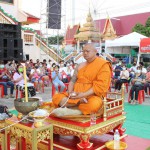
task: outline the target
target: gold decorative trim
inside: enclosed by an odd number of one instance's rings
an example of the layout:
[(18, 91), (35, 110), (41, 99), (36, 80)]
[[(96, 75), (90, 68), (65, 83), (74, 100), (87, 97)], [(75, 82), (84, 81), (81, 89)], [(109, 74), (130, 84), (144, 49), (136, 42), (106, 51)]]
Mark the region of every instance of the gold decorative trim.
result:
[(38, 142), (43, 141), (46, 139), (51, 139), (51, 129), (44, 129), (46, 130), (39, 131), (37, 134), (37, 140)]
[(107, 113), (107, 117), (110, 117), (116, 115), (120, 113), (121, 114), (122, 113), (122, 109), (117, 109), (114, 111), (115, 110), (111, 111), (108, 111)]
[[(32, 127), (27, 126), (19, 123), (18, 123), (11, 126), (5, 130), (5, 140), (6, 138), (5, 142), (7, 145), (7, 134), (13, 135), (16, 139), (21, 139), (21, 137), (25, 138), (29, 144), (31, 143), (32, 150), (37, 149), (37, 147), (40, 141), (45, 142), (45, 140), (51, 140), (49, 141), (50, 143), (50, 147), (52, 150), (53, 144), (53, 128), (52, 124), (48, 124), (44, 126), (38, 128)], [(6, 125), (8, 125), (8, 126), (13, 124), (15, 120), (13, 122), (13, 119), (9, 119), (6, 121)], [(29, 150), (30, 150), (30, 148), (28, 148)], [(11, 136), (10, 139), (11, 141)], [(28, 146), (29, 147), (30, 147), (30, 145)]]
[(3, 139), (3, 136), (0, 132), (0, 143), (1, 143)]
[(15, 126), (11, 126), (10, 129), (11, 133), (16, 136), (19, 137), (23, 137), (27, 139), (32, 140), (32, 135), (31, 131), (29, 131), (19, 128)]
[(66, 123), (65, 123), (58, 121), (57, 121), (50, 119), (49, 120), (53, 125), (54, 130), (52, 131), (56, 134), (63, 135), (65, 136), (72, 135), (80, 137), (81, 135), (85, 134), (89, 136), (95, 135), (96, 134), (100, 134), (100, 135), (108, 132), (113, 129), (120, 124), (124, 124), (123, 123), (126, 117), (122, 115), (117, 117), (116, 117), (100, 123), (92, 126), (86, 127), (82, 126), (84, 127), (79, 127), (79, 126)]

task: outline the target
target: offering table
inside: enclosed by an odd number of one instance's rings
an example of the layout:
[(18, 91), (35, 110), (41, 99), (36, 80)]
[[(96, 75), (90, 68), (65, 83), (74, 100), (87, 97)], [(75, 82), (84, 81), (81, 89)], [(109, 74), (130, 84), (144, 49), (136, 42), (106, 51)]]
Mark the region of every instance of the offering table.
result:
[(31, 148), (32, 150), (36, 150), (38, 149), (38, 145), (41, 141), (42, 142), (46, 141), (47, 143), (48, 150), (52, 150), (53, 148), (53, 125), (45, 121), (43, 126), (38, 128), (35, 128), (33, 123), (24, 124), (20, 122), (19, 123), (15, 123), (20, 120), (16, 117), (13, 117), (8, 119), (4, 122), (6, 122), (6, 126), (11, 126), (5, 129), (5, 148), (6, 150), (10, 150), (10, 140), (11, 136), (15, 137), (17, 142), (16, 147), (21, 150), (26, 150), (27, 148), (27, 142), (28, 140), (30, 144), (31, 142)]

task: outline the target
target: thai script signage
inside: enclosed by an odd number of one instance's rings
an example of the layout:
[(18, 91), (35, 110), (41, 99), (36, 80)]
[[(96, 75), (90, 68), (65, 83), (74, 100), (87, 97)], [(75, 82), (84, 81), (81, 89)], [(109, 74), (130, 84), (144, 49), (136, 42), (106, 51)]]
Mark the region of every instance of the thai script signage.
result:
[(140, 49), (139, 49), (141, 53), (148, 53), (149, 52), (150, 54), (150, 38), (143, 38), (142, 40), (141, 38), (140, 45)]

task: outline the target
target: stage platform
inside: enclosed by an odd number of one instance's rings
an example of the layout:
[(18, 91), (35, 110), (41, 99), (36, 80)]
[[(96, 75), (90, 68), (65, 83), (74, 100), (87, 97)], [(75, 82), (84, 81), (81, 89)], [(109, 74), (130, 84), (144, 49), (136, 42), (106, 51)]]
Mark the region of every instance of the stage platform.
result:
[[(54, 135), (54, 150), (77, 150), (77, 143), (81, 142), (80, 141), (78, 137), (72, 136), (66, 136)], [(126, 150), (150, 150), (150, 140), (146, 139), (144, 139), (137, 137), (129, 135), (124, 135), (125, 137), (120, 140), (123, 141), (127, 143), (128, 147)], [(105, 142), (113, 139), (113, 136), (108, 134), (106, 134), (102, 136), (94, 136), (90, 138), (90, 142), (94, 143), (93, 144), (93, 148), (90, 150), (106, 150), (105, 146)]]

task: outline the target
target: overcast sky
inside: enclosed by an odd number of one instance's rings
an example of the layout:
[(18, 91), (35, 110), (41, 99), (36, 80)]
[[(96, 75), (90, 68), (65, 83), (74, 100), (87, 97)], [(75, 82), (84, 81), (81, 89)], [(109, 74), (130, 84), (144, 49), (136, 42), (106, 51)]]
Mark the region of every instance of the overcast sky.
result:
[[(108, 14), (110, 17), (119, 16), (125, 15), (138, 13), (141, 12), (150, 12), (150, 0), (62, 0), (63, 7), (62, 12), (64, 17), (64, 15), (66, 16), (64, 20), (67, 20), (65, 21), (66, 27), (68, 24), (72, 25), (75, 21), (75, 24), (79, 23), (83, 24), (85, 21), (87, 14), (89, 10), (89, 6), (93, 17), (93, 19), (104, 18), (106, 18)], [(40, 17), (41, 11), (41, 7), (43, 10), (46, 0), (22, 0), (22, 9), (38, 17)], [(75, 20), (73, 23), (73, 16), (75, 16)]]

